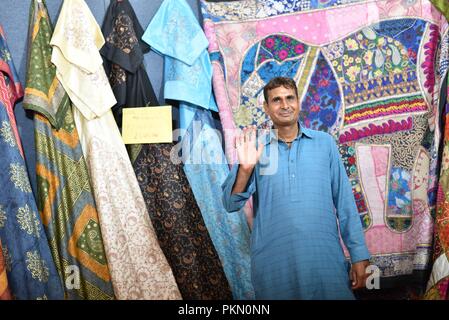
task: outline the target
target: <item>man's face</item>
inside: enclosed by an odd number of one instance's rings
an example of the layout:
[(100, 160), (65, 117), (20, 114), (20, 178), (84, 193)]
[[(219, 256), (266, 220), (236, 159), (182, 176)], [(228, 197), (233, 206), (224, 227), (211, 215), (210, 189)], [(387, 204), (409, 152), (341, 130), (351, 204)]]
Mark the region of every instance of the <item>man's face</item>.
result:
[(274, 123), (275, 127), (279, 127), (295, 125), (298, 120), (300, 108), (298, 99), (294, 89), (286, 88), (281, 86), (268, 91), (268, 101), (264, 102), (264, 107), (265, 111), (269, 116)]

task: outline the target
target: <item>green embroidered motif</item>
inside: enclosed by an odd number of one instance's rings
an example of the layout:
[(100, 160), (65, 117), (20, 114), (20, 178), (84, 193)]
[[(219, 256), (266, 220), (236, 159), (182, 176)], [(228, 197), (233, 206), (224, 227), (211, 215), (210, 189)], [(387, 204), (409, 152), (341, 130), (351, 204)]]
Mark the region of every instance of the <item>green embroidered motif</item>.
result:
[(100, 230), (98, 223), (91, 219), (90, 219), (84, 229), (83, 232), (77, 242), (77, 247), (85, 252), (89, 254), (90, 257), (94, 259), (99, 263), (103, 265), (107, 264), (103, 248)]

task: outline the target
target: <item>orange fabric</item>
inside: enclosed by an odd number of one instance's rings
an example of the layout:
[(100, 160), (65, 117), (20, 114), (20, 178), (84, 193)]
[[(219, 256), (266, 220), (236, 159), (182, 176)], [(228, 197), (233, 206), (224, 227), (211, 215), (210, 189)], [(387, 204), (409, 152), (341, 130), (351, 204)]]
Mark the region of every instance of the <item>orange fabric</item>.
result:
[(10, 300), (12, 299), (8, 286), (8, 280), (7, 280), (5, 260), (3, 256), (3, 252), (2, 247), (0, 241), (0, 300)]

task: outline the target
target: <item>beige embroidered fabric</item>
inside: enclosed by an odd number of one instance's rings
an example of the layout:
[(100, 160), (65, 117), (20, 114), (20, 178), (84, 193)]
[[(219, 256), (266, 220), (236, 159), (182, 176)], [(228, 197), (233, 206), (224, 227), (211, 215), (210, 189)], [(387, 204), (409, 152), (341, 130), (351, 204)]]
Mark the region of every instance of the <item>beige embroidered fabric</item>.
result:
[(116, 102), (115, 98), (112, 91), (107, 89), (110, 87), (107, 77), (104, 72), (100, 72), (98, 66), (102, 66), (102, 59), (98, 51), (103, 45), (105, 41), (101, 32), (101, 30), (86, 3), (82, 0), (74, 0), (72, 1), (64, 1), (52, 39), (50, 43), (53, 47), (52, 62), (56, 65), (58, 77), (69, 95), (72, 101), (87, 120), (99, 117), (109, 110)]
[[(104, 42), (100, 29), (84, 0), (65, 0), (52, 38), (53, 52), (52, 61), (57, 67), (57, 76), (67, 91), (75, 106), (73, 110), (76, 125), (91, 178), (98, 211), (105, 249), (115, 294), (118, 299), (182, 299), (176, 283), (171, 269), (160, 247), (152, 225), (134, 172), (110, 108), (115, 104), (115, 99), (105, 74), (99, 51)], [(77, 55), (83, 56), (88, 58), (79, 59)]]

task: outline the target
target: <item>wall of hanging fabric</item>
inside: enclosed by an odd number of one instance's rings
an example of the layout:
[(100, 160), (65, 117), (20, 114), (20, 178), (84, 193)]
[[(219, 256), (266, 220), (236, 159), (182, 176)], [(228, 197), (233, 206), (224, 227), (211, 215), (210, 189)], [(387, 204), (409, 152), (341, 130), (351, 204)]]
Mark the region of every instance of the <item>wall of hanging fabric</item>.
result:
[[(442, 179), (438, 185), (442, 138), (449, 139), (442, 128), (440, 95), (449, 65), (449, 26), (447, 20), (429, 1), (290, 1), (256, 0), (226, 1), (186, 0), (130, 1), (133, 7), (109, 6), (111, 1), (77, 0), (62, 0), (34, 1), (34, 12), (25, 1), (0, 0), (0, 5), (11, 9), (0, 11), (0, 42), (4, 61), (15, 61), (0, 65), (10, 81), (0, 83), (3, 95), (0, 106), (1, 151), (9, 157), (1, 166), (9, 192), (0, 194), (2, 202), (14, 198), (19, 223), (0, 217), (3, 254), (0, 258), (0, 297), (34, 298), (105, 299), (181, 299), (251, 299), (255, 296), (250, 283), (248, 247), (249, 230), (244, 217), (251, 214), (251, 206), (233, 215), (225, 213), (216, 195), (229, 170), (226, 164), (198, 167), (193, 156), (183, 164), (173, 164), (169, 159), (171, 144), (140, 145), (133, 149), (130, 163), (115, 122), (121, 118), (121, 108), (131, 103), (156, 105), (168, 98), (180, 103), (180, 125), (185, 131), (184, 142), (190, 142), (192, 155), (205, 151), (209, 157), (224, 157), (219, 138), (208, 129), (216, 128), (210, 110), (219, 112), (223, 128), (232, 129), (255, 125), (262, 129), (271, 125), (262, 109), (264, 85), (275, 75), (295, 78), (301, 100), (301, 121), (306, 127), (331, 133), (337, 142), (350, 181), (373, 261), (380, 269), (383, 287), (398, 286), (400, 279), (423, 286), (428, 280), (428, 298), (448, 297), (449, 269), (444, 195), (446, 188), (448, 153), (444, 146)], [(74, 293), (61, 286), (67, 280), (63, 271), (67, 264), (81, 268), (83, 286)], [(85, 48), (66, 35), (74, 31), (100, 40), (95, 48)], [(232, 131), (225, 130), (226, 154), (230, 163), (235, 162)], [(33, 266), (32, 274), (17, 271), (5, 286), (5, 265), (24, 270)], [(200, 125), (201, 139), (193, 140), (194, 122)], [(82, 93), (69, 74), (83, 78)], [(124, 22), (128, 39), (113, 28)], [(69, 48), (90, 57), (84, 60), (70, 54)], [(44, 74), (51, 85), (42, 87), (38, 79)], [(85, 77), (83, 70), (91, 70), (98, 78)], [(41, 93), (57, 93), (43, 102)], [(164, 286), (147, 275), (157, 273)], [(17, 260), (7, 250), (24, 253)], [(103, 94), (87, 99), (95, 89)], [(434, 247), (434, 219), (438, 238)], [(130, 235), (137, 235), (141, 242), (132, 242)], [(432, 260), (437, 259), (429, 282)], [(20, 241), (14, 241), (12, 234), (21, 234)], [(120, 9), (123, 21), (115, 20)], [(110, 160), (108, 168), (102, 164), (105, 158)], [(25, 94), (24, 102), (12, 107)], [(50, 58), (56, 67), (45, 64)], [(52, 58), (49, 48), (57, 51)], [(101, 56), (106, 60), (104, 71)], [(26, 282), (29, 290), (19, 284)]]
[[(27, 55), (26, 53), (28, 26), (28, 21), (29, 1), (1, 0), (0, 21), (6, 33), (12, 56), (15, 62), (19, 77), (21, 83), (25, 84)], [(34, 150), (35, 150), (33, 129), (34, 125), (30, 115), (27, 116), (21, 104), (18, 104), (15, 109), (19, 131), (24, 146), (25, 156), (31, 184), (34, 194), (37, 194), (34, 164), (35, 160)], [(162, 84), (163, 66), (163, 59), (153, 51), (148, 52), (150, 53), (145, 54), (144, 63), (149, 73), (151, 82), (155, 92), (161, 102), (163, 102), (163, 88)], [(144, 0), (131, 0), (130, 2), (136, 10), (137, 18), (145, 29), (163, 1), (159, 0), (146, 1)], [(110, 0), (87, 0), (86, 2), (99, 24), (102, 24)], [(63, 0), (50, 0), (45, 3), (47, 3), (49, 14), (53, 22), (56, 22)], [(194, 0), (186, 0), (192, 9), (192, 11), (197, 18), (201, 19), (199, 8), (198, 1)], [(3, 10), (3, 8), (8, 8), (8, 10)]]
[[(101, 28), (85, 0), (64, 0), (55, 24), (51, 20), (45, 0), (32, 0), (29, 9), (25, 86), (20, 83), (4, 34), (1, 29), (0, 56), (1, 77), (0, 134), (4, 170), (1, 176), (10, 191), (2, 193), (0, 200), (0, 219), (2, 287), (1, 297), (9, 297), (9, 288), (12, 296), (19, 299), (232, 299), (254, 299), (249, 270), (249, 229), (243, 212), (226, 213), (220, 201), (220, 186), (229, 171), (227, 163), (206, 167), (171, 162), (170, 151), (175, 144), (134, 145), (135, 158), (130, 159), (121, 138), (117, 121), (121, 116), (121, 107), (159, 104), (144, 63), (144, 53), (148, 53), (148, 43), (161, 34), (148, 35), (142, 40), (143, 29), (129, 0), (113, 1), (109, 4)], [(23, 96), (23, 107), (32, 115), (36, 162), (30, 161), (37, 177), (36, 200), (33, 194), (25, 167), (24, 154), (13, 108)], [(188, 19), (177, 15), (175, 21), (152, 19), (159, 25), (193, 25), (206, 46), (198, 47), (202, 63), (211, 71), (206, 38), (189, 4), (183, 0)], [(190, 104), (189, 109), (197, 118), (201, 114), (203, 138), (192, 142), (200, 150), (205, 143), (210, 153), (224, 154), (219, 139), (207, 142), (207, 128), (215, 129), (211, 113), (197, 112), (201, 105)], [(205, 94), (208, 103), (216, 107), (211, 88), (211, 72), (201, 82), (209, 87)], [(186, 28), (167, 28), (168, 36), (192, 36)], [(187, 96), (169, 95), (165, 83), (164, 98), (193, 103)], [(77, 269), (77, 286), (70, 285), (71, 278), (66, 269)], [(166, 17), (167, 7), (160, 6), (157, 15)], [(202, 86), (186, 93), (201, 96)], [(173, 41), (166, 44), (168, 50), (174, 49)], [(5, 283), (4, 268), (10, 281)], [(188, 44), (183, 43), (185, 52), (189, 52)], [(193, 64), (199, 57), (191, 55)], [(205, 183), (210, 188), (203, 194)], [(201, 71), (194, 68), (201, 78)], [(215, 195), (215, 202), (208, 202)]]

